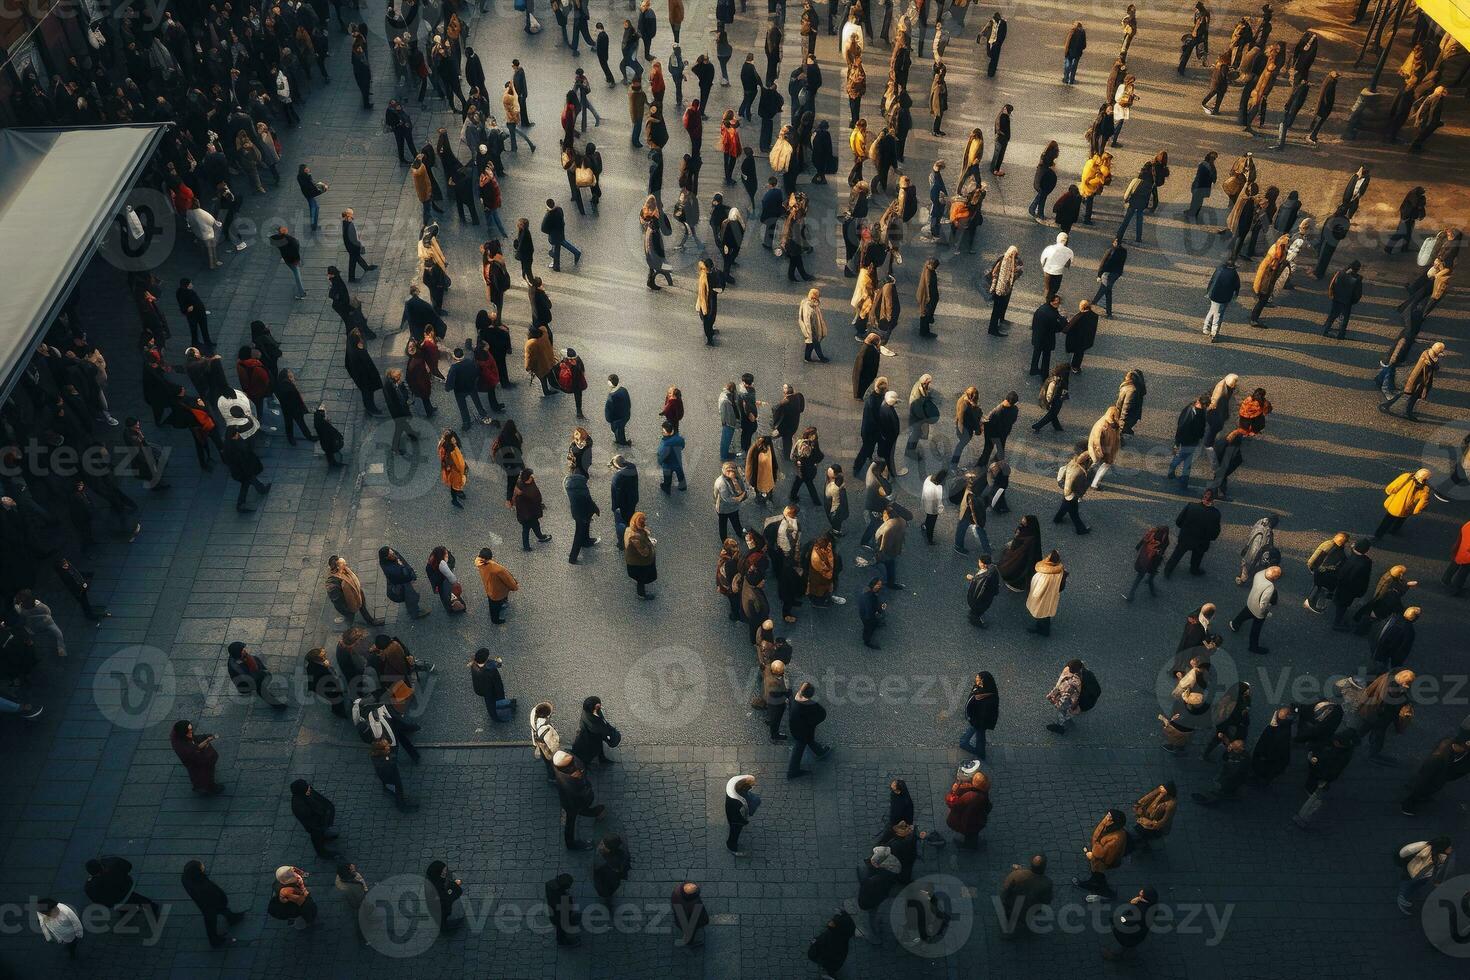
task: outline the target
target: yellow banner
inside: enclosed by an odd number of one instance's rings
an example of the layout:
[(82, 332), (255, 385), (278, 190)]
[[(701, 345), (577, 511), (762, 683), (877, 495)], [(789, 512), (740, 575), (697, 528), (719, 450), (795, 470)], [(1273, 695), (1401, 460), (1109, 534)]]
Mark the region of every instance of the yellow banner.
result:
[(1460, 42), (1466, 49), (1470, 51), (1470, 0), (1418, 0), (1417, 6), (1426, 14)]

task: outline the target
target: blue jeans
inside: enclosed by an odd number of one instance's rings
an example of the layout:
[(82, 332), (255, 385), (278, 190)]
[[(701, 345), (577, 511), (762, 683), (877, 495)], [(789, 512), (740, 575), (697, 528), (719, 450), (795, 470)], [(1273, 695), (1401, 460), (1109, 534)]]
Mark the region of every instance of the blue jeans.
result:
[(1141, 243), (1144, 212), (1142, 207), (1132, 205), (1128, 205), (1115, 237), (1121, 240), (1124, 238), (1130, 219), (1135, 222), (1135, 240)]
[(1103, 274), (1102, 280), (1092, 301), (1093, 306), (1099, 305), (1099, 301), (1103, 302), (1105, 311), (1111, 316), (1112, 310), (1113, 288), (1118, 276), (1111, 273)]
[(720, 439), (720, 461), (732, 460), (734, 457), (731, 452), (731, 443), (736, 431), (734, 427), (726, 425), (722, 425)]
[(877, 530), (881, 525), (883, 521), (882, 512), (868, 512), (868, 522), (860, 539), (858, 545), (860, 548), (873, 543), (874, 537)]
[(300, 269), (299, 263), (287, 266), (290, 271), (295, 283), (298, 296), (304, 296), (306, 292)]
[(552, 242), (551, 247), (553, 269), (559, 268), (561, 248), (565, 248), (570, 251), (576, 260), (580, 260), (581, 254), (581, 250), (574, 245), (570, 240), (563, 239), (557, 242)]
[(824, 758), (831, 753), (831, 749), (816, 743), (810, 744), (792, 735), (791, 753), (787, 769), (788, 779), (801, 770), (801, 764), (809, 747), (815, 756), (820, 759)]
[(967, 517), (962, 517), (957, 524), (954, 542), (954, 548), (964, 551), (965, 545), (965, 535), (968, 528), (974, 526), (981, 545), (981, 552), (986, 554), (991, 553), (991, 545), (985, 527), (973, 524)]
[(1066, 84), (1074, 84), (1080, 58), (1064, 58), (1062, 81)]
[(507, 127), (509, 134), (511, 148), (512, 152), (517, 152), (517, 142), (518, 136), (526, 142), (534, 152), (536, 146), (529, 135), (523, 129), (518, 131), (518, 124), (508, 122)]
[(1117, 147), (1119, 144), (1118, 140), (1128, 120), (1124, 119), (1125, 120), (1115, 121), (1115, 126), (1113, 134), (1111, 138), (1111, 145)]
[(312, 230), (317, 230), (319, 223), (319, 204), (316, 197), (307, 199), (310, 218), (310, 226)]
[(499, 208), (486, 211), (486, 221), (487, 227), (493, 224), (498, 230), (502, 237), (509, 237), (508, 233), (499, 216)]
[(959, 464), (962, 452), (969, 443), (974, 438), (974, 433), (956, 427), (956, 442), (951, 459), (951, 465), (956, 466)]
[(984, 756), (986, 749), (986, 730), (978, 729), (971, 725), (967, 725), (966, 731), (960, 741), (959, 748), (974, 752), (978, 756)]
[(1386, 394), (1391, 393), (1396, 387), (1396, 366), (1391, 366), (1382, 367), (1374, 379), (1374, 386), (1382, 391)]
[(1182, 446), (1171, 459), (1168, 470), (1168, 474), (1173, 474), (1178, 469), (1179, 473), (1178, 478), (1183, 486), (1187, 487), (1193, 460), (1198, 446)]

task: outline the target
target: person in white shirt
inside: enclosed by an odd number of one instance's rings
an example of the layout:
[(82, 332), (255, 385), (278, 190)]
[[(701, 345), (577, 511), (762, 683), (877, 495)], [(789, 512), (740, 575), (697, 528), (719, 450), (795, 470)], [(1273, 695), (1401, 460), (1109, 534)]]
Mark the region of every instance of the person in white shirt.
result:
[[(232, 389), (229, 393), (220, 395), (217, 400), (217, 407), (221, 416), (225, 420), (226, 430), (238, 430), (242, 439), (248, 441), (261, 431), (262, 427), (256, 414), (253, 405), (247, 395), (238, 389)], [(269, 427), (266, 431), (275, 432), (275, 427)], [(236, 413), (237, 408), (242, 411)]]
[(36, 915), (39, 928), (46, 942), (54, 942), (63, 946), (71, 958), (75, 959), (78, 953), (79, 943), (84, 933), (80, 918), (73, 908), (50, 899), (43, 899), (37, 905)]
[(186, 220), (190, 231), (202, 244), (206, 252), (210, 269), (222, 268), (223, 263), (218, 260), (216, 252), (217, 231), (223, 224), (211, 214), (199, 206), (187, 211)]
[(1238, 631), (1248, 618), (1251, 622), (1248, 648), (1252, 653), (1267, 654), (1268, 648), (1260, 645), (1260, 636), (1265, 621), (1278, 599), (1276, 584), (1282, 574), (1282, 568), (1274, 565), (1255, 573), (1244, 607), (1228, 622), (1232, 631)]
[(1045, 297), (1047, 301), (1059, 291), (1064, 271), (1072, 264), (1074, 252), (1068, 245), (1069, 237), (1067, 233), (1063, 232), (1057, 234), (1055, 243), (1042, 251), (1040, 260), (1045, 286)]
[(923, 525), (926, 542), (931, 545), (935, 543), (934, 532), (938, 516), (945, 510), (944, 501), (944, 483), (948, 472), (942, 469), (929, 475), (923, 483), (921, 491), (921, 500), (922, 510), (925, 516)]

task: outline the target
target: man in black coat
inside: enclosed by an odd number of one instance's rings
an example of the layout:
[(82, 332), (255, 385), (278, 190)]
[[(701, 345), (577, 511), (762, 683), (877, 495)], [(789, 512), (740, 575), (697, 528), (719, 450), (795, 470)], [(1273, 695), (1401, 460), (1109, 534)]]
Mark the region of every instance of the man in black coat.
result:
[(360, 266), (365, 273), (378, 269), (377, 265), (369, 264), (365, 258), (365, 248), (358, 235), (354, 220), (354, 211), (350, 208), (342, 211), (342, 235), (343, 243), (349, 255), (349, 269), (348, 282), (356, 281), (356, 269)]
[[(509, 720), (517, 705), (517, 699), (506, 699), (506, 691), (500, 671), (502, 663), (500, 658), (491, 658), (489, 650), (483, 647), (476, 651), (470, 666), (473, 692), (483, 699), (491, 722), (500, 722)], [(502, 710), (506, 716), (501, 718)]]
[(598, 21), (596, 25), (597, 33), (595, 40), (594, 47), (599, 64), (604, 73), (606, 81), (609, 86), (616, 84), (609, 62), (610, 40), (603, 23)]
[(1056, 347), (1056, 336), (1066, 330), (1067, 321), (1064, 315), (1060, 313), (1061, 295), (1053, 295), (1048, 301), (1039, 306), (1033, 314), (1031, 326), (1032, 356), (1029, 375), (1045, 378), (1049, 374), (1051, 355)]
[[(466, 403), (472, 400), (477, 414), (475, 421), (486, 423), (490, 421), (481, 401), (477, 387), (480, 375), (475, 362), (467, 358), (463, 349), (457, 347), (452, 352), (453, 362), (446, 373), (445, 385), (453, 395), (461, 414), (462, 428), (468, 430), (473, 423)], [(493, 389), (490, 394), (494, 399)]]
[(792, 448), (793, 438), (800, 428), (801, 419), (805, 406), (804, 396), (789, 384), (784, 384), (782, 399), (773, 407), (771, 418), (774, 433), (779, 437), (781, 448), (781, 459), (788, 460), (792, 458)]
[(291, 807), (293, 815), (309, 835), (317, 855), (323, 858), (336, 858), (338, 853), (327, 847), (327, 842), (336, 838), (339, 834), (331, 827), (335, 821), (335, 805), (318, 792), (306, 780), (298, 779), (291, 783), (292, 800)]
[(993, 15), (992, 20), (985, 25), (977, 36), (976, 43), (985, 43), (987, 59), (986, 75), (991, 78), (995, 76), (1008, 30), (1008, 25), (998, 9)]
[(1014, 110), (1012, 105), (1006, 103), (997, 115), (994, 128), (993, 151), (990, 167), (991, 173), (996, 176), (1004, 176), (1003, 163), (1008, 143), (1011, 137), (1011, 115)]
[(592, 846), (591, 842), (576, 837), (576, 818), (580, 815), (590, 815), (596, 820), (601, 818), (606, 810), (605, 805), (595, 803), (595, 791), (584, 769), (570, 752), (559, 751), (553, 756), (554, 776), (564, 818), (564, 845), (569, 850), (589, 850)]
[(979, 555), (976, 571), (967, 576), (969, 583), (967, 587), (967, 603), (969, 611), (968, 617), (971, 624), (983, 629), (987, 627), (984, 616), (998, 594), (1000, 578), (999, 573), (988, 554)]
[(1165, 479), (1175, 479), (1177, 468), (1181, 492), (1187, 491), (1190, 472), (1193, 460), (1207, 427), (1210, 402), (1210, 394), (1200, 396), (1182, 410), (1177, 420), (1173, 443), (1173, 454)]
[(1323, 328), (1322, 335), (1327, 337), (1335, 321), (1340, 321), (1335, 339), (1341, 340), (1345, 338), (1346, 331), (1353, 308), (1361, 300), (1363, 293), (1363, 281), (1360, 273), (1361, 263), (1354, 259), (1348, 266), (1338, 271), (1329, 282), (1328, 295), (1331, 301), (1331, 307)]
[(761, 121), (760, 125), (759, 148), (762, 153), (770, 152), (774, 133), (774, 121), (781, 114), (785, 101), (773, 81), (760, 91), (756, 112)]
[(148, 916), (156, 921), (160, 910), (159, 902), (135, 891), (131, 863), (122, 857), (114, 856), (104, 856), (97, 859), (87, 860), (86, 867), (88, 876), (84, 885), (84, 891), (90, 901), (111, 910), (126, 909), (130, 913), (147, 905), (150, 911)]
[(754, 54), (748, 54), (740, 70), (739, 76), (743, 92), (742, 99), (737, 111), (739, 116), (748, 121), (752, 120), (751, 110), (760, 92), (761, 86), (760, 74), (754, 63)]
[(1395, 672), (1405, 664), (1415, 641), (1415, 623), (1420, 614), (1420, 607), (1412, 606), (1400, 612), (1396, 612), (1387, 617), (1370, 640), (1370, 650), (1374, 673)]
[(975, 468), (983, 471), (990, 461), (993, 452), (1000, 456), (1004, 456), (1007, 440), (1018, 417), (1019, 393), (1012, 391), (1007, 393), (1006, 397), (983, 418), (981, 428), (984, 439), (984, 446)]
[(792, 743), (791, 753), (786, 774), (789, 780), (810, 774), (810, 770), (801, 767), (806, 750), (810, 747), (818, 759), (826, 759), (834, 749), (817, 741), (817, 727), (826, 717), (826, 710), (815, 701), (816, 693), (815, 686), (808, 681), (800, 685), (790, 703), (788, 718), (788, 727)]
[(1204, 575), (1201, 564), (1204, 555), (1212, 542), (1218, 538), (1221, 530), (1221, 519), (1219, 511), (1214, 505), (1214, 494), (1207, 490), (1199, 501), (1186, 505), (1177, 517), (1175, 522), (1179, 532), (1175, 549), (1165, 566), (1164, 573), (1166, 578), (1170, 577), (1186, 551), (1190, 554), (1190, 575)]
[(1346, 615), (1353, 602), (1367, 593), (1372, 582), (1373, 560), (1368, 554), (1372, 543), (1370, 539), (1360, 539), (1355, 542), (1338, 567), (1336, 587), (1333, 596), (1334, 611), (1332, 629), (1346, 633), (1350, 628), (1345, 621)]
[(419, 285), (410, 285), (410, 296), (403, 306), (402, 323), (407, 325), (411, 335), (416, 342), (422, 342), (425, 327), (432, 324), (435, 328), (436, 336), (441, 337), (447, 336), (448, 329), (439, 313), (434, 309), (433, 305), (421, 297)]
[[(232, 477), (239, 485), (236, 508), (238, 512), (249, 512), (255, 508), (247, 506), (248, 490), (253, 487), (262, 497), (270, 491), (272, 485), (260, 482), (259, 476), (263, 471), (263, 465), (246, 440), (242, 439), (237, 429), (231, 429), (220, 452)], [(231, 411), (244, 413), (237, 407)]]
[(590, 531), (592, 519), (600, 513), (600, 509), (591, 496), (587, 484), (587, 477), (578, 470), (575, 463), (568, 463), (568, 474), (564, 482), (564, 489), (567, 495), (570, 513), (575, 523), (575, 528), (568, 563), (577, 564), (581, 548), (593, 546), (599, 542), (598, 538), (592, 537)]
[(864, 401), (860, 424), (860, 448), (853, 465), (852, 472), (856, 477), (865, 478), (867, 465), (877, 445), (879, 437), (879, 416), (886, 391), (875, 386), (864, 395)]
[(201, 346), (212, 350), (214, 346), (208, 327), (208, 312), (206, 305), (193, 286), (192, 281), (188, 278), (182, 278), (175, 295), (181, 312), (185, 317), (190, 330), (191, 340), (195, 347)]

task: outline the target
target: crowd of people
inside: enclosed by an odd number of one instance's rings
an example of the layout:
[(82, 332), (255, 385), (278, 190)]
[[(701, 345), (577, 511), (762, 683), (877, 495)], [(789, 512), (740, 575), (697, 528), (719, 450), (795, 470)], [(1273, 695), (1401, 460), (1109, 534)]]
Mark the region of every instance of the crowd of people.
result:
[[(711, 486), (715, 586), (760, 675), (751, 699), (772, 742), (789, 743), (788, 781), (834, 752), (817, 734), (827, 715), (815, 683), (797, 677), (786, 629), (807, 605), (878, 650), (890, 603), (902, 603), (905, 550), (947, 539), (961, 559), (967, 620), (980, 630), (1008, 617), (1044, 638), (1066, 623), (1066, 554), (1030, 508), (993, 548), (991, 518), (1010, 524), (1013, 427), (1064, 433), (1062, 411), (1103, 331), (1148, 219), (1168, 201), (1169, 151), (1159, 148), (1129, 177), (1112, 149), (1150, 99), (1145, 66), (1129, 55), (1142, 24), (1130, 4), (1075, 183), (1058, 175), (1059, 140), (1048, 142), (1034, 167), (1029, 217), (1058, 231), (1035, 261), (1041, 299), (1029, 322), (1035, 419), (1020, 392), (964, 388), (951, 403), (927, 372), (904, 393), (887, 361), (934, 336), (942, 264), (976, 252), (990, 184), (1003, 179), (1016, 108), (1005, 104), (993, 125), (948, 144), (949, 59), (984, 56), (988, 79), (1001, 71), (1010, 26), (997, 10), (969, 41), (966, 3), (802, 4), (791, 56), (786, 3), (774, 3), (731, 82), (732, 24), (761, 15), (719, 0), (712, 53), (683, 54), (683, 2), (669, 0), (663, 24), (648, 0), (620, 24), (598, 21), (585, 0), (553, 1), (550, 47), (590, 48), (607, 89), (625, 89), (631, 146), (647, 152), (648, 181), (635, 206), (650, 292), (675, 286), (669, 253), (695, 251), (693, 306), (706, 344), (720, 345), (719, 316), (767, 250), (802, 287), (794, 318), (807, 363), (826, 363), (827, 304), (808, 262), (815, 250), (808, 192), (845, 170), (849, 191), (835, 195), (854, 340), (851, 425), (828, 442), (859, 443), (850, 468), (826, 453), (794, 383), (764, 401), (749, 370), (718, 392), (719, 472)], [(146, 181), (164, 190), (211, 272), (248, 245), (236, 226), (244, 195), (280, 181), (286, 146), (342, 34), (364, 113), (375, 108), (373, 61), (392, 64), (395, 92), (381, 118), (422, 216), (390, 367), (353, 285), (378, 269), (350, 207), (339, 212), (347, 270), (328, 268), (326, 295), (344, 330), (342, 373), (360, 393), (364, 414), (392, 419), (391, 453), (434, 456), (451, 507), (463, 508), (482, 469), (463, 440), (483, 426), (526, 552), (562, 530), (573, 566), (606, 520), (590, 481), (599, 465), (584, 409), (588, 362), (553, 335), (553, 277), (574, 273), (582, 258), (566, 210), (600, 216), (605, 159), (586, 132), (604, 121), (582, 67), (569, 77), (556, 142), (531, 137), (529, 67), (511, 59), (504, 80), (492, 79), (471, 41), (480, 12), (455, 3), (388, 5), (381, 39), (339, 4), (316, 0), (274, 6), (266, 16), (184, 3), (149, 25), (135, 10), (97, 22), (97, 54), (46, 83), (29, 74), (12, 102), (19, 119), (43, 123), (170, 122)], [(1383, 490), (1382, 513), (1332, 535), (1296, 570), (1277, 544), (1278, 515), (1255, 521), (1232, 569), (1241, 605), (1228, 620), (1208, 601), (1186, 617), (1160, 733), (1165, 751), (1223, 753), (1215, 785), (1190, 797), (1215, 808), (1307, 761), (1306, 797), (1293, 823), (1309, 829), (1361, 742), (1373, 762), (1414, 717), (1415, 572), (1395, 563), (1374, 582), (1373, 546), (1469, 481), (1470, 437), (1440, 471), (1359, 465)], [(44, 710), (24, 693), (44, 654), (67, 655), (66, 637), (41, 593), (45, 565), (94, 622), (109, 613), (88, 596), (97, 530), (131, 543), (143, 530), (119, 473), (156, 492), (169, 486), (144, 420), (110, 414), (107, 361), (72, 304), (40, 346), (3, 413), (7, 457), (45, 463), (1, 476), (0, 537), (15, 561), (5, 562), (0, 665), (18, 690), (0, 708), (33, 720)], [(207, 281), (179, 280), (174, 297), (191, 343), (175, 354), (161, 278), (150, 271), (129, 274), (150, 425), (188, 431), (201, 471), (223, 460), (244, 514), (268, 494), (266, 437), (317, 444), (329, 466), (342, 466), (348, 443), (323, 402), (305, 396), (270, 325), (252, 321), (231, 373), (210, 332)], [(1203, 228), (1202, 207), (1223, 192), (1226, 215), (1199, 329), (1215, 344), (1248, 286), (1248, 328), (1268, 330), (1267, 311), (1310, 306), (1294, 282), (1325, 281), (1324, 335), (1344, 340), (1368, 275), (1361, 260), (1333, 262), (1372, 184), (1366, 164), (1347, 174), (1332, 213), (1313, 216), (1248, 148), (1220, 176), (1214, 149), (1195, 166), (1181, 218)], [(434, 665), (410, 653), (411, 621), (387, 633), (384, 602), (425, 618), (419, 573), (449, 617), (470, 612), (451, 548), (434, 545), (421, 563), (384, 544), (378, 552), (382, 601), (340, 555), (327, 560), (323, 589), (342, 629), (332, 652), (315, 646), (300, 664), (314, 698), (352, 726), (384, 791), (402, 811), (414, 810), (397, 757), (417, 763), (413, 698)], [(1133, 549), (1129, 604), (1188, 559), (1194, 576), (1222, 534), (1221, 505), (1241, 497), (1247, 448), (1264, 440), (1273, 408), (1266, 389), (1230, 372), (1179, 409), (1164, 483), (1191, 500), (1162, 510)], [(1258, 656), (1285, 577), (1311, 581), (1303, 609), (1370, 638), (1370, 667), (1329, 696), (1276, 710), (1252, 741), (1248, 683), (1216, 691), (1211, 661), (1229, 627)], [(1318, 32), (1277, 40), (1271, 4), (1235, 25), (1210, 72), (1201, 108), (1215, 116), (1234, 85), (1241, 131), (1274, 121), (1280, 151), (1318, 85), (1307, 141), (1317, 142), (1335, 109), (1339, 71), (1317, 72)], [(878, 844), (861, 861), (855, 901), (825, 922), (808, 955), (829, 976), (839, 975), (854, 936), (880, 943), (891, 901), (903, 902), (904, 944), (938, 943), (953, 915), (915, 866), (944, 836), (918, 827), (906, 783), (895, 778)], [(1372, 380), (1380, 411), (1416, 420), (1451, 346), (1420, 336), (1450, 288), (1464, 238), (1454, 226), (1415, 236), (1434, 201), (1423, 186), (1404, 196), (1386, 253), (1414, 252), (1397, 333)], [(606, 495), (615, 546), (638, 599), (656, 599), (658, 537), (641, 499), (629, 428), (643, 397), (660, 405), (656, 455), (663, 495), (687, 491), (683, 392), (633, 392), (610, 373), (602, 407), (612, 446)], [(530, 742), (556, 792), (565, 848), (593, 852), (589, 877), (602, 901), (611, 902), (633, 862), (622, 836), (579, 837), (577, 820), (606, 818), (590, 774), (623, 739), (596, 696), (585, 697), (569, 739), (549, 698), (530, 709)], [(1137, 365), (1119, 378), (1116, 398), (1057, 459), (1055, 526), (1091, 534), (1082, 503), (1108, 479), (1144, 416), (1148, 382)], [(1384, 138), (1411, 132), (1410, 153), (1432, 146), (1448, 90), (1466, 79), (1459, 44), (1420, 14)], [(1173, 826), (1180, 793), (1167, 781), (1099, 819), (1073, 883), (1091, 896), (1115, 896), (1106, 874), (1160, 844)], [(498, 394), (512, 385), (513, 321), (525, 318), (522, 370), (545, 399), (568, 395), (576, 413), (561, 478), (565, 512), (526, 463), (528, 438)], [(976, 674), (959, 745), (979, 760), (957, 774), (944, 802), (957, 849), (979, 851), (991, 808), (985, 737), (998, 726), (1000, 693), (992, 673)], [(337, 839), (332, 802), (305, 780), (292, 782), (290, 807), (357, 922), (370, 886)], [(461, 341), (443, 312), (457, 263), (439, 235), (452, 197), (460, 225), (486, 228), (478, 256), (486, 303)], [(1103, 693), (1099, 677), (1073, 658), (1037, 704), (1053, 737), (1070, 737)], [(978, 276), (989, 304), (987, 337), (1003, 337), (1032, 256), (990, 240)], [(1423, 759), (1399, 802), (1410, 816), (1470, 768), (1470, 725), (1461, 725)], [(214, 737), (179, 719), (169, 739), (197, 794), (223, 794)], [(1040, 854), (1007, 874), (1000, 892), (1014, 935), (1054, 893)], [(242, 695), (283, 710), (282, 679), (258, 652), (231, 638), (226, 671)], [(269, 883), (268, 915), (306, 928), (318, 918), (308, 871), (284, 864)], [(109, 909), (148, 910), (124, 858), (89, 861), (86, 897)], [(1451, 864), (1447, 838), (1408, 843), (1400, 906), (1406, 913)], [(745, 857), (761, 800), (754, 774), (733, 774), (724, 790), (730, 854)], [(196, 860), (181, 879), (218, 948), (239, 916)], [(499, 213), (543, 159), (563, 169), (568, 189), (508, 227)], [(465, 664), (492, 725), (516, 713), (491, 642)], [(1126, 956), (1144, 940), (1157, 891), (1147, 884), (1115, 908), (1109, 958)], [(521, 582), (489, 546), (474, 558), (492, 626), (502, 624)], [(458, 929), (464, 882), (435, 860), (423, 884), (443, 932)], [(698, 883), (683, 881), (670, 895), (680, 945), (698, 946), (709, 918)], [(557, 875), (544, 891), (560, 945), (580, 939), (573, 876)], [(43, 933), (75, 955), (84, 930), (74, 908), (50, 899), (37, 912)], [(1457, 597), (1470, 575), (1470, 521), (1432, 549), (1452, 556), (1438, 580)], [(1199, 1), (1181, 43), (1177, 73), (1208, 64), (1211, 12)], [(928, 113), (934, 160), (923, 193), (905, 162), (917, 114)], [(302, 161), (296, 175), (314, 248), (328, 182)], [(283, 224), (269, 237), (303, 302), (303, 242)], [(1088, 34), (1079, 20), (1062, 39), (1061, 85), (1077, 86)], [(1087, 227), (1116, 218), (1084, 287), (1073, 291)], [(916, 261), (912, 336), (903, 330), (905, 247)], [(440, 387), (455, 400), (459, 425), (435, 422)], [(899, 488), (911, 461), (926, 474), (916, 500)], [(448, 125), (417, 133), (411, 112), (448, 114)], [(835, 80), (817, 55), (825, 34), (841, 63)], [(704, 176), (706, 127), (723, 169)], [(845, 122), (825, 101), (835, 87), (848, 104)], [(525, 30), (542, 29), (526, 0)]]

